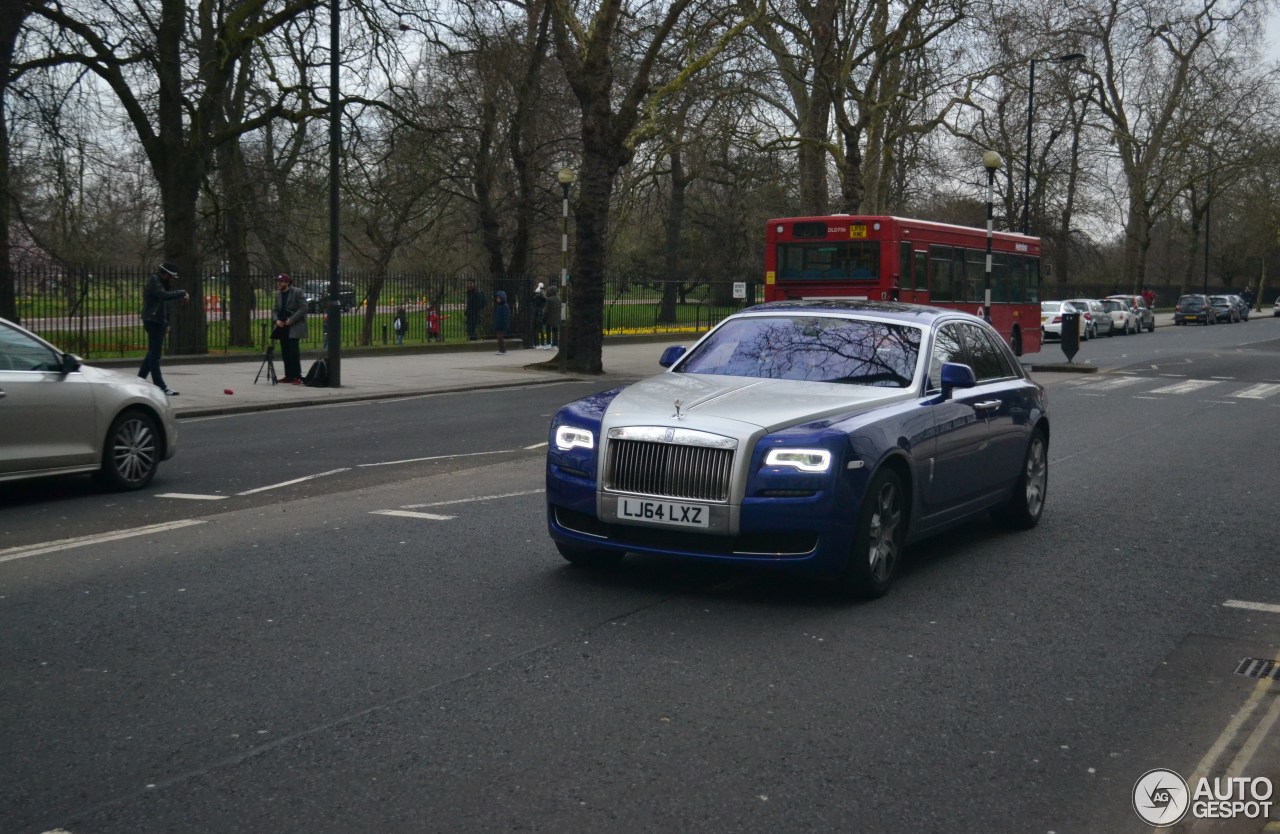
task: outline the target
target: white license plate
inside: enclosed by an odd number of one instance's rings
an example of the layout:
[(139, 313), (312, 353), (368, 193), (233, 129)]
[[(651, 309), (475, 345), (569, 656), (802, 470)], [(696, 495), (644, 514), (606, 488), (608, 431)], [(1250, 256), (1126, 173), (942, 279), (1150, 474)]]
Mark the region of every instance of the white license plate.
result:
[(618, 516), (620, 520), (691, 527), (705, 528), (709, 526), (708, 507), (675, 502), (652, 500), (645, 500), (622, 497), (618, 503)]

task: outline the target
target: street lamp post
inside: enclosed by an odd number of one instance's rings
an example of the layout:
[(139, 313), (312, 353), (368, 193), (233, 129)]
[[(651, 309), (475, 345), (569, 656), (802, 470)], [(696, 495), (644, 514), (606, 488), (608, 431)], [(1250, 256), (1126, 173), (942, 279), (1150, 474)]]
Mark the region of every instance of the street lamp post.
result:
[(1024, 235), (1029, 234), (1029, 189), (1032, 147), (1032, 130), (1034, 110), (1034, 94), (1035, 66), (1038, 60), (1042, 61), (1046, 60), (1058, 63), (1081, 60), (1087, 57), (1082, 53), (1069, 53), (1046, 59), (1031, 58), (1028, 94), (1026, 141), (1022, 218), (1021, 230)]
[(331, 98), (330, 119), (330, 167), (329, 171), (330, 187), (329, 203), (330, 219), (329, 242), (330, 246), (329, 293), (325, 322), (327, 327), (327, 357), (328, 387), (341, 388), (341, 305), (339, 279), (339, 199), (340, 141), (339, 62), (338, 58), (340, 17), (339, 12), (339, 0), (330, 0), (330, 94)]
[(1205, 212), (1204, 268), (1203, 273), (1203, 293), (1207, 298), (1209, 277), (1210, 257), (1211, 224), (1212, 186), (1213, 160), (1213, 149), (1209, 147), (1209, 165)]
[(559, 342), (559, 371), (564, 374), (567, 370), (567, 347), (568, 295), (567, 291), (568, 277), (568, 249), (569, 203), (570, 191), (576, 179), (575, 170), (565, 167), (558, 172), (557, 178), (562, 188), (563, 197), (562, 218), (561, 274), (560, 278), (561, 316), (558, 328)]
[(993, 261), (992, 251), (993, 247), (993, 188), (995, 172), (1001, 167), (1002, 159), (997, 152), (988, 150), (983, 154), (983, 164), (987, 173), (987, 213), (983, 316), (984, 320), (991, 324), (991, 285)]

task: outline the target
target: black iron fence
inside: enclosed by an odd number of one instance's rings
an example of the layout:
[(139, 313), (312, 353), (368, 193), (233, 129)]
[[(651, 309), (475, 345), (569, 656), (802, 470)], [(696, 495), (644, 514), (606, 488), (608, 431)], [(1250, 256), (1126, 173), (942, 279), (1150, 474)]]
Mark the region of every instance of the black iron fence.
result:
[[(341, 339), (343, 347), (396, 346), (399, 341), (392, 322), (403, 309), (408, 326), (402, 344), (467, 341), (465, 302), (467, 283), (473, 280), (486, 302), (476, 327), (480, 338), (492, 338), (493, 294), (498, 290), (506, 291), (514, 313), (509, 336), (536, 344), (535, 324), (530, 299), (538, 283), (557, 284), (558, 275), (541, 278), (533, 276), (454, 275), (402, 273), (383, 277), (345, 272), (339, 297), (343, 312)], [(89, 359), (135, 356), (145, 352), (146, 336), (141, 324), (142, 288), (151, 270), (111, 268), (18, 270), (15, 282), (18, 314), (23, 325), (60, 347)], [(605, 335), (701, 332), (743, 306), (763, 299), (759, 282), (640, 281), (622, 276), (606, 280), (603, 322)], [(274, 274), (256, 274), (241, 282), (210, 269), (203, 273), (201, 307), (209, 353), (263, 350), (269, 338), (271, 313), (275, 300)], [(307, 294), (311, 314), (305, 349), (324, 349), (328, 339), (323, 315), (327, 308), (329, 283), (325, 274), (294, 273), (294, 283)], [(1047, 281), (1041, 288), (1041, 298), (1096, 298), (1127, 290), (1113, 285), (1073, 285), (1064, 288)], [(1170, 309), (1181, 291), (1179, 286), (1153, 283), (1157, 308)], [(569, 316), (573, 315), (572, 283), (565, 294)], [(1276, 294), (1270, 290), (1257, 304), (1271, 304)], [(244, 293), (243, 303), (232, 305), (232, 294)], [(1210, 285), (1211, 294), (1234, 289)], [(238, 329), (232, 327), (232, 315), (242, 316)]]
[[(531, 298), (538, 283), (558, 284), (559, 276), (539, 278), (531, 276), (397, 274), (382, 278), (346, 272), (339, 297), (343, 315), (340, 340), (344, 347), (413, 345), (469, 340), (465, 312), (467, 283), (473, 280), (486, 302), (478, 318), (477, 336), (491, 339), (494, 292), (505, 290), (512, 308), (512, 326), (507, 336), (537, 343)], [(135, 356), (146, 352), (146, 335), (140, 320), (143, 287), (150, 269), (88, 268), (76, 270), (24, 270), (14, 275), (19, 322), (47, 340), (86, 359)], [(701, 332), (743, 306), (761, 298), (759, 284), (747, 283), (745, 297), (736, 299), (734, 282), (637, 281), (620, 278), (606, 281), (603, 325), (606, 335)], [(212, 353), (262, 350), (270, 337), (272, 312), (276, 300), (274, 274), (254, 274), (245, 282), (206, 270), (201, 299), (191, 299), (202, 308), (208, 350)], [(328, 338), (324, 314), (328, 304), (329, 278), (322, 274), (293, 273), (294, 285), (304, 290), (309, 302), (309, 334), (303, 348), (324, 349)], [(248, 333), (249, 344), (234, 344), (232, 315), (241, 315), (239, 333)], [(408, 326), (398, 340), (393, 321), (402, 310)], [(564, 294), (568, 315), (573, 316), (572, 284)], [(232, 304), (234, 293), (243, 293), (242, 303)]]

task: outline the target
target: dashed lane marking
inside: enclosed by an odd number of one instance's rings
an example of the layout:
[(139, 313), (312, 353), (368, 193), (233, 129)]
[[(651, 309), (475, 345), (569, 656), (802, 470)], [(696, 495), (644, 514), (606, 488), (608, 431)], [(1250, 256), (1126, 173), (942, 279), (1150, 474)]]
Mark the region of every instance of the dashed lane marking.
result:
[(545, 493), (545, 489), (538, 489), (483, 496), (476, 496), (468, 498), (418, 504), (403, 505), (403, 509), (417, 509), (478, 502)]
[(98, 534), (65, 539), (32, 545), (24, 545), (0, 550), (0, 563), (58, 551), (168, 531), (205, 523), (203, 520), (189, 519)]
[(349, 468), (346, 467), (302, 477), (279, 483), (244, 491), (237, 493), (237, 495), (242, 496), (254, 494), (269, 490), (275, 489), (347, 471)]
[(454, 516), (402, 510), (377, 510), (370, 513), (388, 516), (410, 518), (423, 520), (440, 521), (452, 520)]
[(183, 499), (188, 500), (223, 500), (230, 496), (222, 495), (190, 494), (184, 493), (162, 493), (154, 496), (158, 498)]
[(1280, 614), (1280, 605), (1267, 603), (1236, 600), (1228, 600), (1222, 604), (1225, 607), (1259, 611)]

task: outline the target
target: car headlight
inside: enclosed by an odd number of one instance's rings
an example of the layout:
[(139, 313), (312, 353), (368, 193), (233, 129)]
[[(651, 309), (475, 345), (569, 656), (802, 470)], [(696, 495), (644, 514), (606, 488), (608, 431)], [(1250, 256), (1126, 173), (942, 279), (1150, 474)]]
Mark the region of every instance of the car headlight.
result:
[(824, 473), (829, 471), (831, 463), (831, 453), (823, 449), (798, 449), (776, 448), (770, 450), (767, 454), (764, 461), (766, 466), (791, 467), (803, 472), (812, 473)]
[(562, 451), (568, 451), (576, 447), (591, 450), (594, 446), (594, 436), (590, 431), (572, 426), (563, 425), (556, 428), (555, 435), (555, 446)]

